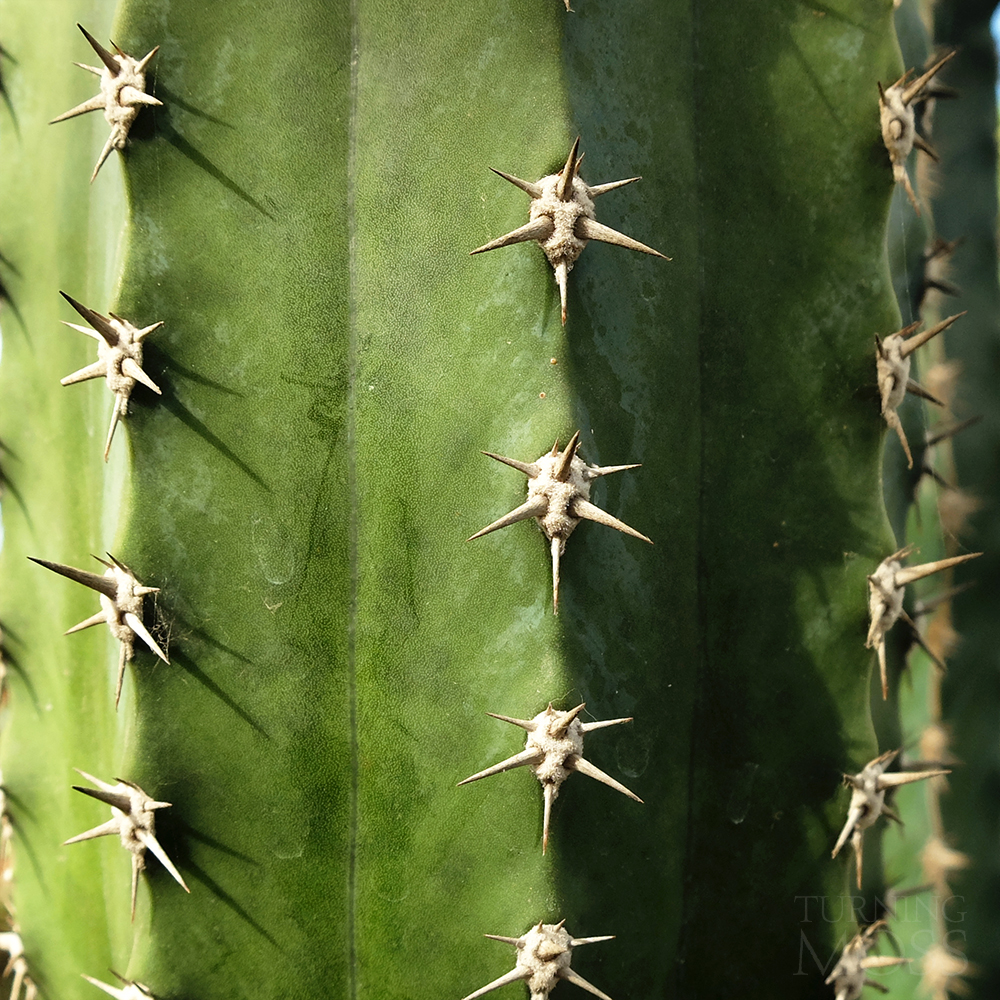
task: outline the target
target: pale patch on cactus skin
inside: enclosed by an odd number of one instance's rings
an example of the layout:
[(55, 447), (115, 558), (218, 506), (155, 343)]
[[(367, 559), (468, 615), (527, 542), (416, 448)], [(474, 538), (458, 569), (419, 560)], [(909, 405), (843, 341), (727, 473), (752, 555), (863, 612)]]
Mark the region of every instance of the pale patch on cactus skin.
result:
[(913, 550), (911, 545), (894, 553), (882, 561), (873, 574), (868, 576), (870, 625), (865, 648), (876, 648), (878, 656), (883, 699), (887, 699), (888, 689), (885, 635), (900, 617), (911, 626), (917, 641), (923, 643), (916, 625), (903, 608), (905, 585), (980, 556), (981, 552), (959, 555), (916, 566), (903, 567), (901, 561)]
[(921, 865), (926, 880), (939, 895), (946, 896), (950, 894), (949, 880), (952, 874), (969, 867), (971, 860), (969, 856), (950, 847), (940, 837), (932, 836), (926, 843), (921, 852)]
[(153, 800), (136, 784), (119, 778), (114, 785), (101, 781), (81, 770), (75, 769), (87, 780), (97, 786), (95, 790), (73, 785), (73, 789), (108, 804), (112, 811), (112, 819), (101, 825), (64, 841), (65, 845), (109, 835), (119, 835), (123, 846), (132, 854), (131, 916), (134, 921), (139, 872), (145, 869), (145, 853), (149, 848), (171, 875), (186, 892), (191, 892), (180, 874), (156, 839), (153, 810), (170, 807), (171, 803)]
[(123, 985), (122, 989), (112, 986), (85, 974), (81, 974), (82, 978), (103, 991), (117, 1000), (153, 1000), (154, 996), (149, 987), (139, 982), (128, 980), (113, 970), (109, 970)]
[(100, 94), (51, 120), (50, 125), (93, 111), (103, 110), (106, 120), (111, 127), (111, 132), (92, 174), (91, 183), (114, 148), (120, 151), (125, 148), (130, 130), (142, 106), (163, 106), (161, 101), (145, 92), (145, 69), (160, 47), (155, 47), (139, 61), (124, 53), (114, 42), (115, 53), (109, 52), (78, 23), (80, 29), (104, 65), (104, 69), (80, 63), (74, 64), (100, 77)]
[(160, 659), (169, 664), (169, 659), (142, 623), (142, 600), (145, 595), (159, 593), (159, 588), (142, 586), (129, 568), (108, 553), (110, 562), (94, 557), (107, 568), (103, 576), (68, 566), (31, 557), (27, 558), (38, 564), (98, 592), (100, 596), (101, 611), (67, 630), (66, 635), (106, 622), (112, 634), (120, 643), (119, 665), (114, 703), (118, 706), (126, 663), (133, 658), (135, 636), (139, 637)]
[(524, 751), (473, 775), (457, 784), (463, 785), (522, 766), (529, 766), (543, 787), (544, 807), (542, 850), (544, 855), (547, 849), (552, 804), (558, 796), (560, 787), (573, 770), (592, 777), (638, 802), (643, 801), (627, 788), (583, 758), (583, 734), (594, 730), (633, 721), (629, 718), (583, 723), (577, 718), (585, 707), (585, 702), (568, 711), (555, 710), (550, 702), (547, 708), (529, 721), (490, 713), (485, 714), (524, 729), (528, 734)]
[(63, 321), (65, 325), (90, 337), (98, 342), (98, 361), (66, 376), (60, 380), (63, 386), (102, 377), (106, 379), (108, 387), (116, 398), (104, 450), (104, 461), (108, 460), (110, 448), (119, 419), (127, 414), (129, 398), (137, 381), (158, 394), (162, 394), (160, 389), (142, 369), (142, 343), (146, 336), (163, 325), (162, 320), (140, 330), (126, 320), (112, 313), (106, 317), (80, 304), (65, 293), (59, 292), (70, 304), (94, 329)]
[(540, 922), (519, 938), (486, 934), (485, 937), (515, 946), (517, 953), (515, 969), (469, 995), (463, 1000), (472, 1000), (509, 983), (526, 981), (530, 992), (530, 1000), (546, 1000), (560, 980), (568, 981), (604, 1000), (612, 999), (578, 975), (570, 966), (572, 949), (582, 945), (612, 940), (615, 936), (604, 936), (576, 939), (564, 929), (564, 920), (554, 925)]
[(964, 311), (947, 318), (924, 332), (913, 334), (921, 322), (909, 325), (883, 339), (875, 334), (877, 379), (881, 400), (881, 412), (888, 426), (896, 432), (906, 455), (909, 469), (913, 467), (913, 458), (897, 410), (908, 392), (941, 406), (945, 404), (909, 377), (912, 353), (949, 327), (959, 318), (965, 315)]
[(941, 768), (921, 771), (884, 773), (901, 751), (893, 749), (870, 761), (858, 774), (844, 776), (844, 783), (853, 789), (847, 819), (830, 856), (835, 859), (849, 837), (852, 842), (856, 860), (857, 885), (860, 890), (862, 884), (863, 856), (863, 835), (883, 814), (901, 824), (899, 817), (884, 804), (887, 789), (951, 773), (950, 769)]
[(636, 464), (607, 467), (590, 466), (577, 456), (580, 434), (579, 429), (561, 453), (557, 439), (551, 451), (530, 464), (489, 452), (482, 453), (527, 474), (529, 481), (526, 502), (470, 537), (470, 541), (517, 522), (533, 517), (550, 543), (553, 578), (553, 612), (558, 615), (560, 559), (565, 550), (567, 540), (582, 519), (595, 521), (652, 544), (649, 538), (589, 502), (591, 483), (601, 476), (641, 467)]
[(921, 964), (922, 976), (920, 986), (921, 993), (935, 1000), (951, 1000), (952, 995), (966, 996), (972, 992), (964, 977), (979, 975), (979, 970), (968, 961), (964, 955), (937, 942), (925, 952)]
[(866, 978), (866, 970), (897, 966), (908, 964), (911, 960), (903, 957), (879, 956), (869, 956), (868, 952), (875, 945), (879, 932), (886, 928), (886, 922), (881, 920), (862, 929), (845, 947), (840, 958), (825, 983), (834, 987), (836, 1000), (859, 1000), (864, 986), (870, 986), (882, 992), (888, 992), (885, 986), (878, 982)]
[(590, 187), (578, 176), (582, 156), (577, 155), (580, 141), (578, 136), (563, 168), (558, 174), (548, 175), (533, 184), (491, 167), (492, 171), (530, 195), (529, 223), (472, 251), (477, 254), (525, 241), (537, 241), (554, 270), (560, 293), (562, 325), (566, 323), (567, 276), (589, 240), (595, 240), (610, 243), (666, 259), (670, 259), (658, 251), (597, 222), (594, 211), (594, 199), (600, 195), (642, 179), (635, 177)]
[(925, 73), (909, 83), (910, 69), (890, 87), (885, 88), (878, 82), (881, 133), (890, 158), (895, 182), (903, 185), (908, 197), (916, 212), (920, 216), (920, 209), (906, 169), (906, 160), (915, 145), (936, 160), (935, 152), (915, 130), (915, 105), (934, 95), (927, 88), (931, 80), (949, 60), (957, 54), (955, 49), (940, 57)]

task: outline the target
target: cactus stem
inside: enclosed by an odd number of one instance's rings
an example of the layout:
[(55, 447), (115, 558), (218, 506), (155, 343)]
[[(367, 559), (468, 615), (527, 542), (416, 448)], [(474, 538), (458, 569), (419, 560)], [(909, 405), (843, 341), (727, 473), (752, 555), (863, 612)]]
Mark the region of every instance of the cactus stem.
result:
[(587, 465), (577, 454), (580, 436), (578, 429), (564, 450), (560, 452), (558, 438), (551, 450), (532, 463), (525, 463), (489, 452), (483, 453), (528, 475), (528, 497), (525, 503), (469, 537), (470, 541), (519, 521), (534, 517), (550, 543), (553, 583), (553, 613), (558, 614), (560, 559), (564, 552), (567, 539), (582, 519), (595, 521), (652, 544), (649, 538), (589, 502), (591, 481), (602, 476), (638, 467), (633, 465), (599, 467)]

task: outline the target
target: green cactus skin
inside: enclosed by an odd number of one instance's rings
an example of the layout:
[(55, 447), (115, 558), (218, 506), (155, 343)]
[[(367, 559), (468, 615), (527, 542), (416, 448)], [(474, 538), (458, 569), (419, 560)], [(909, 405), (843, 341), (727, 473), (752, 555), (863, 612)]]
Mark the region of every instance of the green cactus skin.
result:
[[(577, 14), (538, 0), (401, 8), (378, 2), (242, 4), (125, 2), (113, 27), (89, 5), (65, 4), (40, 38), (21, 2), (0, 4), (16, 133), (4, 111), (0, 246), (21, 271), (10, 283), (24, 329), (5, 312), (0, 437), (11, 449), (0, 611), (16, 661), (1, 757), (17, 831), (17, 906), (33, 972), (49, 997), (87, 997), (80, 975), (114, 967), (165, 997), (310, 994), (457, 999), (506, 971), (509, 956), (480, 938), (567, 916), (576, 934), (618, 934), (602, 954), (580, 954), (579, 971), (615, 996), (827, 997), (821, 964), (852, 929), (849, 857), (828, 858), (847, 803), (838, 778), (873, 757), (864, 578), (893, 545), (880, 497), (881, 424), (874, 384), (871, 335), (900, 325), (882, 246), (892, 178), (880, 144), (874, 82), (900, 75), (889, 4), (611, 5), (579, 0)], [(557, 168), (578, 133), (591, 183), (642, 173), (643, 181), (601, 200), (599, 219), (671, 254), (670, 263), (595, 244), (570, 275), (569, 323), (563, 332), (550, 267), (531, 245), (470, 259), (467, 251), (525, 221), (526, 198), (486, 168), (534, 179)], [(566, 548), (560, 617), (553, 618), (546, 544), (528, 524), (465, 545), (463, 538), (520, 502), (524, 480), (479, 454), (482, 448), (530, 460), (581, 427), (587, 460), (644, 467), (596, 489), (594, 500), (653, 538), (654, 547), (584, 524)], [(484, 711), (526, 717), (550, 701), (636, 722), (593, 742), (593, 762), (635, 788), (645, 807), (574, 777), (557, 801), (549, 856), (540, 855), (541, 794), (522, 771), (458, 790), (455, 782), (519, 747)], [(104, 633), (58, 634), (94, 609), (90, 595), (26, 562), (25, 554), (77, 564), (108, 547), (161, 592), (157, 605), (172, 664), (138, 653), (116, 717), (110, 702), (116, 650)], [(61, 330), (59, 290), (142, 323), (165, 320), (145, 358), (163, 399), (138, 390), (106, 470), (99, 458), (110, 401), (96, 383), (63, 391), (57, 378), (84, 361), (82, 339)], [(97, 115), (50, 128), (42, 123), (83, 98), (92, 81), (70, 64), (89, 56), (73, 21), (137, 54), (161, 43), (149, 84), (166, 107), (139, 116), (124, 169), (109, 161), (91, 189), (86, 182), (107, 128)], [(128, 925), (128, 858), (110, 842), (57, 846), (102, 817), (71, 791), (72, 767), (129, 778), (171, 803), (156, 831), (193, 890), (189, 898), (151, 860), (134, 927)], [(826, 915), (804, 924), (802, 896), (834, 901)]]
[(997, 619), (995, 609), (998, 576), (997, 463), (997, 361), (995, 349), (1000, 298), (997, 277), (996, 53), (988, 27), (995, 3), (945, 4), (933, 11), (934, 32), (941, 44), (961, 46), (962, 58), (945, 79), (962, 94), (959, 101), (940, 102), (935, 115), (935, 143), (941, 159), (932, 205), (939, 233), (946, 239), (965, 238), (952, 259), (951, 278), (962, 290), (959, 299), (947, 299), (944, 307), (969, 308), (963, 330), (946, 339), (947, 355), (963, 366), (957, 393), (964, 415), (983, 414), (983, 422), (956, 437), (953, 446), (957, 482), (983, 505), (969, 520), (960, 541), (986, 550), (985, 556), (956, 577), (956, 582), (975, 581), (977, 586), (954, 599), (954, 625), (961, 637), (943, 684), (943, 716), (954, 733), (954, 753), (967, 764), (953, 777), (951, 794), (943, 801), (947, 828), (954, 833), (955, 846), (971, 855), (973, 866), (953, 883), (960, 905), (952, 908), (949, 935), (979, 971), (969, 982), (976, 997), (991, 997), (1000, 989), (1000, 951), (995, 932), (998, 916), (995, 890), (1000, 869), (996, 847), (996, 833), (1000, 819), (993, 790), (997, 779), (996, 735), (997, 699), (995, 683)]

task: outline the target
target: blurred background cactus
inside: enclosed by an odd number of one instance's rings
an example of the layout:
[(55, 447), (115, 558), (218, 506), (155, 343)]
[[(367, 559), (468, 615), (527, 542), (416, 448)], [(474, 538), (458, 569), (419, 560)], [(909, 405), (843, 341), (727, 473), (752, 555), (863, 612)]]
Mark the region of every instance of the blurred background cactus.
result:
[[(4, 539), (0, 599), (6, 684), (0, 751), (6, 800), (4, 903), (31, 981), (48, 998), (86, 997), (109, 966), (165, 998), (232, 996), (462, 997), (511, 970), (510, 952), (480, 935), (518, 936), (540, 920), (616, 940), (574, 955), (574, 969), (613, 997), (830, 997), (825, 978), (859, 923), (884, 917), (911, 964), (879, 975), (898, 997), (916, 993), (923, 957), (941, 947), (977, 997), (996, 995), (994, 808), (981, 806), (998, 764), (992, 672), (995, 441), (995, 70), (986, 3), (926, 12), (879, 2), (697, 4), (532, 0), (392, 6), (382, 3), (97, 2), (0, 0), (0, 277), (5, 295), (0, 380)], [(535, 180), (560, 168), (578, 134), (589, 185), (642, 174), (644, 180), (598, 202), (598, 220), (670, 255), (669, 262), (593, 243), (569, 276), (567, 325), (546, 257), (530, 244), (475, 258), (468, 252), (528, 221), (524, 196), (487, 168)], [(643, 468), (595, 482), (592, 501), (653, 539), (652, 547), (584, 522), (568, 542), (554, 618), (547, 542), (528, 522), (467, 545), (465, 538), (524, 501), (523, 479), (480, 454), (483, 449), (530, 462), (579, 429), (586, 462)], [(961, 578), (980, 583), (918, 621), (932, 650), (949, 653), (951, 621), (960, 634), (936, 711), (936, 674), (899, 624), (890, 635), (890, 700), (884, 704), (866, 639), (866, 575), (906, 541), (921, 543), (920, 561), (985, 548)], [(961, 495), (923, 474), (923, 402), (908, 399), (900, 411), (915, 458), (912, 473), (880, 415), (872, 336), (968, 308), (918, 374), (965, 359), (944, 420), (985, 417), (939, 450), (936, 469)], [(645, 800), (640, 807), (581, 777), (563, 786), (542, 857), (542, 797), (529, 770), (456, 789), (457, 781), (521, 750), (515, 733), (483, 713), (530, 719), (551, 702), (587, 721), (634, 717), (588, 743), (587, 758)], [(943, 160), (936, 179), (911, 160), (921, 220), (897, 190), (879, 132), (878, 91), (941, 44), (962, 45), (940, 79), (962, 91), (922, 125)], [(913, 764), (948, 726), (930, 756), (961, 758), (950, 793), (911, 785), (896, 796), (906, 831), (868, 832), (861, 893), (849, 855), (829, 858), (850, 798), (839, 780), (889, 749)], [(60, 635), (96, 610), (96, 596), (28, 562), (25, 555), (81, 567), (109, 550), (152, 588), (145, 622), (171, 663), (138, 647), (114, 712), (118, 650), (105, 629)], [(143, 367), (163, 396), (137, 386), (105, 466), (102, 455), (112, 397), (98, 380), (63, 390), (58, 378), (95, 360), (59, 290), (98, 312), (163, 327), (146, 343)], [(131, 780), (162, 802), (155, 835), (192, 890), (188, 897), (151, 858), (129, 923), (130, 861), (112, 839), (60, 846), (99, 821), (96, 804), (71, 791), (77, 767), (104, 781)], [(75, 22), (138, 59), (158, 44), (145, 86), (163, 105), (142, 110), (125, 149), (88, 182), (109, 130), (99, 112), (48, 128), (46, 122), (93, 95), (93, 80), (72, 65), (95, 57)], [(931, 835), (972, 859), (926, 895), (899, 895), (927, 881), (916, 858)], [(935, 238), (964, 241), (930, 285), (924, 250)], [(918, 292), (948, 280), (962, 293), (944, 305)]]

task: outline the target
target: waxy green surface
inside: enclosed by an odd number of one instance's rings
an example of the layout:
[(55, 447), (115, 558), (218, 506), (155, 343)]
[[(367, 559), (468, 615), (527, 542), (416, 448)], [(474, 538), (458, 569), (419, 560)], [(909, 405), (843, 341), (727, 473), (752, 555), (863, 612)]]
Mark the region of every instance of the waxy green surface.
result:
[(0, 277), (10, 297), (0, 308), (3, 342), (0, 395), (4, 538), (0, 610), (8, 684), (2, 739), (3, 782), (15, 831), (15, 903), (32, 975), (45, 996), (82, 995), (80, 972), (103, 976), (111, 957), (129, 949), (129, 859), (108, 840), (62, 847), (62, 841), (111, 818), (106, 807), (71, 790), (80, 780), (74, 766), (108, 779), (118, 772), (133, 728), (129, 709), (132, 679), (126, 680), (126, 702), (117, 718), (112, 707), (117, 651), (98, 629), (66, 637), (61, 632), (99, 611), (98, 595), (27, 562), (27, 555), (100, 571), (91, 555), (112, 547), (125, 470), (119, 439), (112, 462), (105, 467), (101, 456), (110, 410), (105, 390), (96, 382), (61, 388), (59, 378), (97, 359), (93, 341), (59, 324), (79, 319), (58, 295), (59, 289), (102, 309), (109, 303), (120, 264), (117, 245), (125, 209), (121, 181), (111, 169), (93, 189), (87, 183), (108, 129), (93, 115), (50, 127), (46, 122), (93, 94), (96, 78), (71, 65), (74, 60), (88, 62), (88, 47), (73, 21), (83, 20), (99, 35), (107, 35), (111, 22), (105, 3), (43, 5), (4, 3), (0, 8), (0, 38), (4, 99), (0, 115)]
[[(115, 730), (108, 693), (94, 693), (105, 725), (98, 754), (174, 807), (160, 818), (159, 837), (193, 888), (188, 898), (152, 860), (132, 938), (127, 937), (127, 858), (111, 841), (73, 847), (116, 877), (67, 944), (18, 842), (18, 914), (53, 996), (86, 995), (76, 973), (113, 966), (165, 996), (462, 997), (512, 968), (514, 953), (480, 934), (520, 935), (533, 921), (566, 918), (574, 935), (617, 934), (616, 941), (576, 953), (574, 968), (612, 996), (824, 997), (822, 965), (852, 922), (805, 918), (802, 897), (844, 899), (854, 865), (828, 857), (847, 804), (838, 779), (875, 755), (868, 713), (865, 578), (891, 546), (879, 492), (879, 419), (871, 333), (898, 325), (882, 248), (892, 179), (878, 134), (874, 80), (899, 76), (889, 5), (689, 4), (513, 2), (469, 5), (124, 3), (112, 37), (135, 56), (161, 44), (148, 87), (166, 106), (139, 117), (127, 156), (128, 222), (120, 294), (95, 286), (93, 306), (165, 326), (150, 339), (145, 366), (165, 395), (137, 392), (113, 462), (130, 452), (131, 490), (123, 507), (99, 461), (110, 401), (96, 382), (72, 390), (92, 407), (72, 444), (62, 414), (48, 424), (62, 467), (33, 454), (22, 472), (28, 513), (63, 520), (42, 556), (72, 562), (107, 537), (158, 595), (157, 620), (170, 635), (170, 667), (138, 654)], [(570, 276), (569, 323), (562, 330), (550, 267), (530, 244), (470, 258), (467, 251), (527, 221), (527, 197), (488, 171), (490, 165), (532, 180), (558, 168), (578, 133), (590, 184), (642, 174), (642, 182), (601, 198), (598, 219), (673, 256), (672, 263), (592, 243)], [(484, 449), (531, 461), (580, 427), (587, 461), (643, 465), (597, 484), (592, 499), (654, 539), (654, 546), (584, 523), (566, 547), (560, 617), (553, 618), (546, 543), (529, 523), (466, 544), (463, 539), (524, 500), (524, 476), (479, 454)], [(634, 716), (635, 722), (590, 736), (586, 755), (645, 799), (642, 807), (579, 775), (562, 788), (548, 856), (540, 855), (541, 789), (525, 769), (459, 789), (455, 782), (521, 749), (519, 731), (483, 713), (530, 717), (552, 700), (561, 708), (586, 700), (588, 719)], [(32, 355), (4, 323), (3, 398), (23, 398), (25, 365), (46, 399), (62, 399), (48, 344), (76, 343), (56, 326), (57, 287), (31, 273), (31, 295), (52, 312)], [(81, 710), (60, 691), (60, 718), (18, 717), (28, 687), (13, 678), (4, 782), (22, 797), (35, 781), (14, 745), (39, 747)], [(108, 637), (59, 637), (74, 616), (47, 612), (30, 639), (77, 683), (87, 666), (59, 658), (70, 641), (90, 642), (100, 665), (115, 655)], [(19, 558), (27, 527), (7, 499), (4, 579), (32, 581), (45, 601), (74, 589)], [(42, 218), (66, 242), (64, 268), (99, 267), (51, 209)], [(4, 414), (0, 435), (17, 450), (28, 428), (27, 401)], [(70, 803), (69, 750), (44, 762), (46, 779)], [(0, 612), (25, 630), (33, 613), (9, 582)], [(88, 58), (73, 11), (66, 16), (64, 61)], [(91, 190), (107, 198), (121, 166), (112, 159)], [(73, 124), (62, 125), (61, 156), (74, 148)], [(68, 482), (81, 492), (77, 506), (58, 499)], [(78, 157), (81, 191), (89, 174), (90, 150)], [(38, 73), (24, 52), (17, 74)]]

